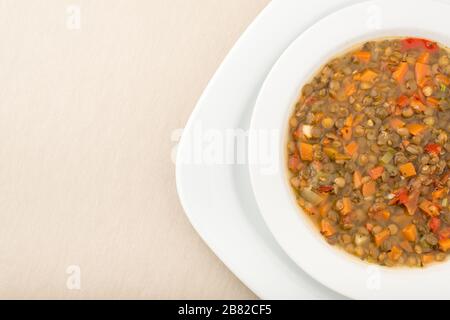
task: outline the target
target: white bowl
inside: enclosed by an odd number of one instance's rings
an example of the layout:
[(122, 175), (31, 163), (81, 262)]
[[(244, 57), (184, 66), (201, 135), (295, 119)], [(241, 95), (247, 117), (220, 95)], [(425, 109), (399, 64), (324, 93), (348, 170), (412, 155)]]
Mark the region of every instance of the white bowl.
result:
[(438, 263), (425, 268), (409, 268), (403, 267), (389, 268), (366, 263), (328, 244), (320, 234), (318, 230), (296, 204), (294, 195), (289, 185), (286, 167), (287, 160), (285, 151), (287, 140), (288, 120), (302, 87), (327, 60), (353, 46), (367, 40), (393, 36), (409, 36), (429, 38), (445, 45), (450, 44), (449, 32), (450, 28), (450, 6), (439, 2), (411, 0), (381, 1), (365, 2), (342, 9), (321, 20), (297, 38), (276, 63), (264, 83), (256, 103), (251, 125), (251, 132), (249, 140), (250, 173), (253, 189), (261, 212), (269, 228), (285, 252), (303, 269), (318, 281), (332, 289), (351, 298), (362, 299), (450, 299), (450, 262)]

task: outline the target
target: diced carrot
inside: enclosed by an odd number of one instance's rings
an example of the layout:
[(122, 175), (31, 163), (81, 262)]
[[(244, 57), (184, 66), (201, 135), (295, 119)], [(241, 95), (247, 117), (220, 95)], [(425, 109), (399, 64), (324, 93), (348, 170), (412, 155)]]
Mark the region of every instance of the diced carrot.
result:
[(419, 86), (423, 86), (424, 83), (426, 78), (431, 76), (431, 69), (430, 65), (423, 63), (417, 62), (415, 66), (415, 69), (416, 81)]
[(332, 236), (335, 232), (335, 230), (333, 226), (329, 220), (327, 219), (322, 219), (320, 224), (321, 232), (324, 236), (328, 237)]
[(407, 106), (409, 103), (409, 98), (407, 96), (403, 95), (401, 95), (397, 100), (397, 105), (402, 108)]
[(417, 123), (410, 123), (412, 124), (407, 124), (406, 127), (412, 135), (418, 135), (422, 133), (426, 128), (426, 125), (421, 124)]
[(435, 75), (435, 80), (436, 78), (437, 82), (441, 83), (447, 86), (450, 85), (450, 78), (442, 74), (439, 74)]
[(390, 231), (387, 229), (385, 229), (380, 232), (374, 235), (374, 239), (376, 246), (378, 246), (379, 247), (385, 240), (389, 238), (390, 234)]
[(293, 172), (298, 172), (299, 170), (300, 160), (298, 156), (294, 154), (289, 157), (288, 164), (289, 169)]
[(439, 246), (441, 250), (445, 252), (449, 250), (450, 248), (450, 239), (443, 239), (439, 240)]
[(351, 113), (346, 119), (344, 123), (344, 126), (348, 127), (352, 127), (353, 123), (353, 116)]
[(392, 76), (397, 82), (402, 84), (404, 82), (405, 76), (408, 71), (408, 63), (406, 62), (401, 62), (398, 67), (393, 73)]
[(347, 97), (351, 96), (357, 91), (356, 87), (354, 83), (350, 83), (346, 85), (344, 90), (345, 94)]
[(319, 213), (321, 217), (325, 218), (330, 210), (331, 210), (332, 204), (330, 201), (324, 201), (320, 204), (319, 209)]
[(313, 146), (309, 144), (305, 143), (300, 143), (300, 155), (302, 160), (307, 161), (312, 161), (313, 159)]
[(404, 123), (401, 119), (397, 118), (393, 118), (390, 120), (390, 124), (393, 129), (397, 129), (401, 128), (405, 126), (405, 121)]
[(402, 143), (403, 147), (406, 148), (410, 143), (411, 142), (407, 140), (403, 140)]
[(447, 189), (445, 188), (440, 188), (432, 192), (432, 196), (433, 200), (438, 200), (443, 198), (447, 193)]
[(410, 162), (403, 164), (399, 166), (399, 169), (401, 173), (404, 177), (409, 177), (414, 176), (416, 175), (416, 171), (414, 165)]
[(365, 226), (368, 231), (371, 232), (374, 226), (372, 225), (374, 224), (368, 223), (367, 222)]
[(352, 203), (350, 198), (349, 197), (345, 197), (342, 199), (343, 205), (343, 209), (342, 207), (341, 214), (344, 215), (348, 215), (352, 210)]
[(368, 51), (361, 51), (363, 50), (355, 52), (353, 56), (360, 61), (364, 63), (368, 63), (370, 61), (371, 57), (371, 53)]
[(440, 214), (439, 207), (430, 201), (425, 199), (419, 204), (419, 208), (430, 216), (433, 217), (439, 216)]
[(423, 112), (427, 109), (426, 108), (425, 104), (421, 101), (422, 100), (416, 97), (413, 97), (410, 101), (410, 105), (413, 109), (418, 111)]
[(353, 181), (354, 187), (355, 189), (359, 189), (362, 185), (362, 177), (361, 173), (357, 170), (355, 170), (353, 176)]
[(370, 170), (369, 169), (369, 174), (372, 179), (375, 180), (382, 176), (382, 175), (384, 171), (384, 167), (382, 166), (377, 166), (379, 167), (375, 167)]
[(422, 257), (422, 262), (423, 264), (427, 264), (432, 262), (434, 261), (434, 257), (433, 254), (424, 254)]
[(433, 97), (428, 97), (426, 100), (428, 105), (433, 106), (431, 107), (436, 107), (440, 105), (440, 102), (437, 98)]
[(422, 53), (417, 60), (417, 62), (425, 64), (428, 64), (430, 59), (430, 53), (427, 51), (426, 51)]
[(408, 225), (402, 229), (402, 233), (406, 240), (413, 242), (415, 242), (417, 238), (417, 229), (415, 225), (414, 224), (410, 224)]
[(351, 156), (353, 156), (358, 150), (358, 144), (354, 141), (344, 147), (345, 151)]
[(411, 245), (408, 241), (405, 240), (405, 241), (400, 242), (399, 245), (402, 249), (409, 253), (412, 253), (413, 251), (413, 249)]
[(388, 254), (388, 257), (392, 260), (396, 261), (400, 258), (402, 254), (402, 250), (396, 246), (393, 246)]
[(365, 82), (373, 82), (378, 75), (377, 73), (369, 69), (367, 69), (361, 74), (360, 79), (360, 81)]
[(374, 219), (379, 220), (383, 220), (385, 221), (390, 219), (391, 213), (387, 210), (381, 210), (374, 213), (371, 213), (371, 215)]
[(341, 131), (342, 135), (344, 140), (348, 141), (351, 140), (352, 136), (352, 129), (353, 128), (345, 126), (347, 127), (342, 128)]
[(372, 180), (373, 181), (366, 182), (368, 183), (363, 184), (362, 189), (362, 193), (364, 197), (368, 197), (374, 195), (376, 191), (376, 182)]

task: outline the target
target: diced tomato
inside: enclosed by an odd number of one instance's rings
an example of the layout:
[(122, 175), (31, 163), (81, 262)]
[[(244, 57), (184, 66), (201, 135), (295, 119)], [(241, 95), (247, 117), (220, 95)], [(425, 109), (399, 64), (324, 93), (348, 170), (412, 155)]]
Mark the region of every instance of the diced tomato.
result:
[(425, 149), (426, 152), (430, 154), (439, 155), (441, 151), (441, 146), (438, 144), (432, 143), (430, 143), (426, 145), (424, 149)]
[(425, 50), (431, 53), (437, 52), (439, 50), (439, 46), (436, 43), (426, 39), (420, 38), (407, 38), (401, 41), (401, 43), (402, 50), (406, 51), (417, 49)]
[(432, 217), (429, 221), (429, 223), (428, 224), (432, 232), (435, 233), (438, 231), (441, 225), (441, 221), (440, 219), (436, 217)]

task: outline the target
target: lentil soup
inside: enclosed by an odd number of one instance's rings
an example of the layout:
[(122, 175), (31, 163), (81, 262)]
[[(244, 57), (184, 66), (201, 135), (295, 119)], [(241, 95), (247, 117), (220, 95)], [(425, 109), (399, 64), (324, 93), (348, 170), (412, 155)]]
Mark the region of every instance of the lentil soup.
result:
[(301, 96), (289, 121), (288, 166), (291, 185), (296, 195), (298, 203), (317, 225), (321, 233), (331, 245), (336, 245), (364, 260), (387, 266), (404, 265), (420, 267), (432, 262), (445, 260), (450, 248), (450, 212), (449, 208), (450, 166), (450, 143), (447, 138), (450, 127), (450, 60), (448, 50), (433, 41), (416, 38), (394, 38), (367, 42), (328, 62), (302, 89)]

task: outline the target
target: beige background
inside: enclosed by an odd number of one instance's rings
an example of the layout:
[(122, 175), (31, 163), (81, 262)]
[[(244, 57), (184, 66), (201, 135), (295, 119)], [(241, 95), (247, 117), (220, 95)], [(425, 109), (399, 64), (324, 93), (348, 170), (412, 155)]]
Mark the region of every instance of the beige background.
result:
[[(190, 225), (179, 204), (174, 182), (174, 166), (170, 159), (172, 130), (183, 127), (198, 98), (220, 63), (239, 36), (270, 0), (27, 0), (0, 1), (0, 128), (0, 298), (256, 298), (253, 294), (230, 273), (201, 240)], [(69, 290), (66, 284), (68, 277), (67, 268), (72, 265), (79, 266), (81, 271), (81, 290)], [(77, 7), (81, 10), (81, 26), (77, 29)], [(70, 4), (78, 6), (67, 10)]]

